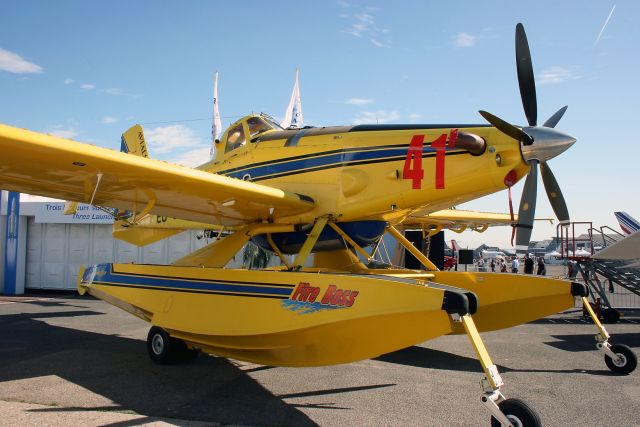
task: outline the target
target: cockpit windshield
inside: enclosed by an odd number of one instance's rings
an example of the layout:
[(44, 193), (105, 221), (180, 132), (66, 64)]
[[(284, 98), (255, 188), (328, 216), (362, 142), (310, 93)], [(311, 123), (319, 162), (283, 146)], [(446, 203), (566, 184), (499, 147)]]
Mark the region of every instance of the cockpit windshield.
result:
[(228, 136), (227, 141), (225, 152), (231, 151), (245, 144), (246, 139), (244, 133), (242, 122), (228, 132)]
[(278, 130), (284, 130), (276, 120), (270, 116), (264, 113), (261, 113), (261, 118), (263, 119), (271, 125), (273, 129)]
[(256, 116), (248, 118), (247, 122), (249, 129), (251, 139), (259, 134), (273, 129), (274, 128), (261, 117), (254, 117)]
[[(273, 118), (265, 114), (262, 114), (258, 116), (248, 116), (240, 121), (232, 128), (228, 130), (225, 151), (225, 153), (232, 151), (244, 145), (248, 142), (258, 142), (260, 134), (274, 130), (284, 130)], [(246, 135), (245, 130), (248, 130), (249, 135)]]

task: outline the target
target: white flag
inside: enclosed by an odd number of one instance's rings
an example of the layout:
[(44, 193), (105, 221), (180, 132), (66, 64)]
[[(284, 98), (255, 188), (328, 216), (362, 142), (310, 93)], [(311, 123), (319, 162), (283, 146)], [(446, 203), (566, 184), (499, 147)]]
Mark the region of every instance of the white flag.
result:
[(301, 128), (303, 125), (303, 114), (302, 110), (300, 93), (299, 84), (299, 74), (296, 70), (296, 76), (294, 85), (291, 97), (289, 104), (285, 113), (285, 117), (281, 125), (283, 128), (287, 128), (291, 127), (296, 128)]
[(211, 150), (210, 153), (212, 159), (215, 151), (215, 140), (219, 139), (222, 133), (222, 127), (218, 104), (218, 72), (216, 72), (215, 77), (214, 83), (213, 106), (212, 127), (212, 131)]

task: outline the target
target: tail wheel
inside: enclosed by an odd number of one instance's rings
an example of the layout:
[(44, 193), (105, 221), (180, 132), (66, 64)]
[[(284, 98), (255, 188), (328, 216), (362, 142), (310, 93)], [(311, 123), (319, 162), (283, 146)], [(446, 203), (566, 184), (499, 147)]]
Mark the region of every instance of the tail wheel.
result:
[(168, 333), (160, 327), (154, 326), (149, 331), (147, 339), (147, 348), (149, 356), (155, 363), (164, 365), (169, 364), (191, 362), (197, 357), (198, 351), (194, 349), (189, 349), (185, 342), (176, 338), (170, 337)]
[[(510, 398), (512, 399), (507, 399), (498, 404), (499, 409), (501, 410), (510, 421), (514, 427), (542, 427), (542, 423), (537, 413), (521, 400)], [(502, 424), (496, 418), (491, 417), (491, 427), (500, 427)]]
[(613, 359), (607, 355), (605, 355), (605, 362), (607, 366), (612, 372), (626, 375), (634, 371), (637, 366), (637, 358), (635, 354), (628, 346), (621, 344), (616, 344), (611, 346), (611, 351), (616, 354), (617, 358)]

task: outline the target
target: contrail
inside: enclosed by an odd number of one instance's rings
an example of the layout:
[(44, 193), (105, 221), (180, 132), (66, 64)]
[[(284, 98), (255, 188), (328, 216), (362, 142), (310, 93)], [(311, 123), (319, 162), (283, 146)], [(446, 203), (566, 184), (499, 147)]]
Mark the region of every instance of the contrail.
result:
[(597, 38), (594, 43), (594, 46), (597, 45), (600, 40), (602, 35), (612, 16), (616, 6), (615, 3), (609, 14), (597, 37)]

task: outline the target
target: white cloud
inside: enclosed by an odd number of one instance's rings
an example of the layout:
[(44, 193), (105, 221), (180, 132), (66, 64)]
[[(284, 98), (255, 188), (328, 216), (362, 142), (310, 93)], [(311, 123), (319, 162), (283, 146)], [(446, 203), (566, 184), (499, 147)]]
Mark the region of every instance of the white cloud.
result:
[(107, 94), (117, 96), (130, 96), (130, 94), (126, 93), (126, 92), (119, 88), (107, 88), (109, 89), (101, 90), (101, 91)]
[(399, 119), (400, 115), (396, 111), (388, 112), (380, 110), (371, 112), (366, 111), (361, 113), (353, 119), (353, 124), (381, 124), (391, 122)]
[(467, 33), (461, 32), (463, 33), (458, 33), (454, 38), (454, 43), (456, 47), (471, 47), (475, 45), (477, 41), (477, 37), (474, 36)]
[(110, 116), (106, 116), (100, 121), (104, 124), (111, 124), (116, 123), (120, 120), (118, 118)]
[(74, 139), (79, 135), (78, 131), (72, 128), (64, 128), (61, 126), (56, 126), (51, 129), (45, 131), (45, 133), (62, 138), (70, 139)]
[(202, 144), (200, 139), (191, 128), (181, 125), (170, 125), (168, 126), (164, 126), (145, 131), (146, 138), (154, 152), (162, 154), (163, 153), (168, 153), (176, 149), (181, 148), (197, 147)]
[(92, 84), (84, 83), (85, 84), (81, 84), (81, 88), (87, 90), (93, 90), (97, 87), (96, 86)]
[(73, 84), (76, 81), (70, 78), (66, 78), (64, 81), (64, 84), (67, 85)]
[(536, 83), (537, 85), (555, 84), (562, 83), (566, 81), (575, 80), (581, 78), (581, 76), (577, 75), (571, 70), (566, 68), (560, 67), (552, 67), (542, 71), (539, 78)]
[(27, 74), (42, 73), (43, 71), (42, 67), (36, 64), (29, 62), (17, 54), (4, 49), (0, 48), (0, 70), (10, 72), (16, 74)]
[(418, 113), (412, 113), (408, 116), (410, 120), (414, 121), (420, 119), (422, 116), (422, 114)]
[(373, 103), (374, 101), (373, 99), (363, 98), (350, 98), (344, 103), (351, 105), (364, 105)]
[(202, 147), (193, 149), (183, 153), (174, 158), (170, 160), (172, 163), (176, 163), (184, 166), (191, 167), (195, 167), (200, 165), (206, 162), (210, 159), (210, 146), (205, 146), (207, 147)]
[(340, 0), (337, 2), (338, 6), (339, 6), (343, 8), (349, 8), (350, 6), (348, 2), (343, 0)]
[[(369, 13), (355, 13), (357, 14), (350, 15), (340, 14), (341, 18), (349, 17), (353, 18), (353, 21), (348, 29), (344, 30), (345, 33), (361, 38), (364, 36), (375, 46), (379, 48), (389, 48), (391, 45), (391, 41), (387, 36), (389, 29), (380, 29), (376, 24), (374, 16)], [(371, 12), (376, 12), (378, 9), (367, 9)]]
[(365, 13), (361, 14), (357, 14), (353, 15), (355, 21), (350, 28), (346, 30), (347, 33), (357, 37), (361, 37), (363, 33), (370, 32), (372, 27), (375, 28), (375, 22), (373, 16)]
[(374, 46), (381, 48), (385, 48), (390, 47), (390, 45), (373, 38), (370, 38), (371, 43), (375, 45)]

